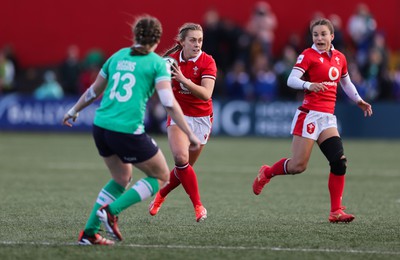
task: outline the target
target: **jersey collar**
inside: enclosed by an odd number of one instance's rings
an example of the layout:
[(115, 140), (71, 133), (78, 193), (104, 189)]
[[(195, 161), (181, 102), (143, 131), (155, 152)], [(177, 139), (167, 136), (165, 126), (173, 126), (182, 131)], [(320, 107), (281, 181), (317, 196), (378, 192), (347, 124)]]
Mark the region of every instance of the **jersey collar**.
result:
[[(188, 60), (189, 61), (196, 62), (198, 60), (202, 53), (202, 51), (201, 49), (198, 55), (198, 56), (195, 57)], [(179, 56), (179, 60), (181, 60), (178, 62), (187, 62), (183, 59), (182, 54), (183, 56), (183, 51), (182, 49)]]
[[(326, 53), (326, 51), (319, 51), (314, 43), (312, 46), (312, 50), (313, 49), (319, 53), (320, 54)], [(335, 50), (334, 46), (331, 44), (331, 49), (332, 53), (334, 49)]]

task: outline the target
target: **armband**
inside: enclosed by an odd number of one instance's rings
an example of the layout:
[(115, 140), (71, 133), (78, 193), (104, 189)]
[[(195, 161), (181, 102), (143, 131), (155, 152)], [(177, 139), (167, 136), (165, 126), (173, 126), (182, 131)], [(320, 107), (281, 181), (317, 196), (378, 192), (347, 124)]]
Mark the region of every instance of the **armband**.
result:
[(96, 98), (97, 97), (96, 94), (93, 89), (93, 84), (87, 91), (85, 97), (85, 102), (88, 102)]
[(172, 107), (173, 105), (173, 103), (174, 97), (171, 89), (159, 89), (161, 90), (157, 90), (158, 94), (161, 104), (165, 107)]

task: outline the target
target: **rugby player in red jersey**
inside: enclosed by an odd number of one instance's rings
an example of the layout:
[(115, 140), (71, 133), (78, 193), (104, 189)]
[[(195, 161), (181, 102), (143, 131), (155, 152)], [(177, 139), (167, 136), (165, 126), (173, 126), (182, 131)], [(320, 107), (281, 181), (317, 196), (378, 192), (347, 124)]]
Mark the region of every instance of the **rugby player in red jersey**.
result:
[(175, 165), (170, 174), (169, 183), (157, 193), (154, 199), (149, 206), (149, 213), (153, 216), (157, 214), (168, 193), (170, 192), (181, 184), (190, 198), (194, 207), (196, 221), (199, 222), (207, 218), (207, 212), (200, 199), (197, 177), (193, 167), (209, 138), (211, 131), (213, 116), (212, 97), (217, 73), (217, 69), (215, 61), (212, 57), (201, 50), (203, 42), (203, 32), (202, 28), (199, 24), (191, 23), (185, 23), (180, 28), (176, 40), (177, 44), (166, 52), (163, 56), (171, 58), (176, 61), (171, 66), (173, 83), (172, 84), (175, 97), (182, 108), (184, 114), (187, 122), (192, 130), (201, 141), (201, 148), (196, 151), (189, 151), (189, 141), (182, 130), (178, 128), (174, 121), (168, 116), (167, 126), (169, 143), (173, 154)]
[(310, 26), (313, 42), (312, 47), (304, 50), (297, 60), (288, 79), (288, 86), (297, 89), (304, 89), (304, 99), (302, 105), (297, 109), (292, 123), (291, 132), (293, 136), (291, 158), (283, 158), (271, 166), (263, 165), (253, 183), (253, 191), (256, 195), (260, 194), (264, 186), (276, 175), (299, 174), (305, 171), (315, 142), (319, 145), (320, 149), (327, 159), (330, 166), (330, 171), (328, 183), (331, 204), (329, 222), (350, 222), (354, 220), (354, 215), (345, 213), (342, 203), (342, 198), (345, 182), (345, 176), (347, 165), (347, 160), (344, 154), (343, 145), (338, 131), (336, 118), (334, 114), (338, 84), (342, 87), (347, 96), (357, 104), (363, 111), (365, 116), (372, 116), (372, 107), (360, 97), (348, 73), (346, 57), (339, 51), (335, 49), (331, 43), (334, 38), (334, 29), (329, 19), (319, 19), (313, 21)]

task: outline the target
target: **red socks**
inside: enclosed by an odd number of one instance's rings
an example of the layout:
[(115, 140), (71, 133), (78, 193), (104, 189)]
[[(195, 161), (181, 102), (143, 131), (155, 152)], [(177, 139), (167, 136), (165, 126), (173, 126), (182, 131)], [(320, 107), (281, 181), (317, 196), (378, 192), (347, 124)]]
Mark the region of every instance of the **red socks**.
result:
[(333, 212), (341, 208), (342, 197), (345, 183), (345, 175), (335, 175), (332, 173), (330, 173), (328, 182), (328, 186), (330, 194), (331, 206), (331, 212)]
[(166, 197), (169, 193), (170, 192), (181, 184), (181, 182), (176, 175), (176, 171), (174, 170), (177, 168), (173, 168), (171, 172), (170, 173), (170, 177), (169, 182), (167, 185), (160, 189), (160, 194), (162, 197)]
[(183, 166), (177, 166), (171, 171), (170, 176), (169, 183), (160, 190), (160, 195), (165, 198), (171, 191), (177, 187), (182, 183), (182, 185), (189, 196), (193, 204), (193, 206), (202, 205), (200, 198), (198, 187), (197, 177), (191, 165), (188, 163)]
[(176, 173), (186, 192), (189, 196), (192, 202), (194, 207), (198, 205), (202, 205), (200, 198), (198, 186), (197, 176), (192, 167), (188, 162), (186, 165), (182, 166), (177, 166), (175, 167)]
[[(332, 173), (330, 173), (328, 182), (328, 186), (330, 194), (331, 206), (331, 212), (333, 212), (341, 208), (342, 204), (342, 197), (344, 189), (345, 183), (345, 175), (335, 175)], [(286, 158), (282, 158), (282, 159), (275, 163), (271, 168), (266, 171), (265, 172), (266, 176), (271, 178), (273, 176), (286, 174), (286, 166), (288, 159)]]
[[(282, 175), (286, 174), (285, 169), (286, 165), (288, 158), (283, 158), (277, 162), (270, 168), (268, 172), (266, 172), (266, 173), (268, 177), (272, 177), (278, 175)], [(269, 175), (271, 176), (268, 176)]]

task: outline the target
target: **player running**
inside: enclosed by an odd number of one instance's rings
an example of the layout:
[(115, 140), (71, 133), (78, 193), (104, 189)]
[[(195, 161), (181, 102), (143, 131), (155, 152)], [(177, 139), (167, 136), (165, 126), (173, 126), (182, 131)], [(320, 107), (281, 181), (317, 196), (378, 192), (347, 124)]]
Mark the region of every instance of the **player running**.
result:
[(168, 193), (170, 192), (181, 184), (190, 198), (194, 208), (197, 223), (207, 218), (207, 211), (200, 199), (197, 177), (193, 167), (209, 138), (213, 119), (212, 95), (214, 88), (217, 72), (216, 64), (213, 58), (201, 50), (203, 42), (203, 32), (202, 27), (198, 24), (190, 23), (186, 23), (180, 27), (176, 45), (165, 53), (164, 57), (171, 57), (178, 62), (172, 65), (173, 90), (175, 97), (181, 106), (187, 122), (201, 142), (200, 150), (192, 151), (188, 149), (189, 143), (184, 136), (184, 132), (177, 126), (175, 121), (169, 117), (167, 122), (169, 143), (174, 157), (175, 165), (170, 174), (169, 183), (158, 192), (149, 206), (149, 211), (152, 216), (157, 214)]
[[(182, 133), (181, 138), (187, 142), (188, 148), (195, 149), (200, 148), (200, 142), (191, 130), (185, 120), (181, 109), (173, 94), (171, 87), (171, 75), (170, 68), (162, 58), (153, 52), (159, 44), (162, 33), (162, 26), (158, 19), (150, 16), (144, 16), (138, 18), (133, 27), (135, 42), (132, 47), (119, 50), (106, 61), (92, 86), (84, 93), (73, 107), (64, 116), (63, 123), (68, 126), (72, 126), (69, 120), (76, 120), (79, 112), (90, 104), (98, 97), (102, 95), (102, 100), (94, 118), (93, 131), (94, 140), (98, 150), (111, 174), (112, 178), (101, 190), (97, 198), (85, 227), (80, 233), (78, 243), (82, 245), (111, 245), (115, 242), (99, 235), (100, 221), (104, 222), (107, 232), (116, 240), (123, 240), (118, 227), (118, 215), (130, 206), (146, 199), (155, 194), (168, 181), (169, 175), (168, 165), (162, 152), (151, 137), (145, 133), (144, 123), (146, 104), (156, 89), (161, 103)], [(126, 190), (132, 178), (132, 164), (148, 176), (136, 182), (130, 189)]]
[(298, 58), (288, 79), (288, 86), (297, 89), (304, 89), (305, 94), (303, 102), (296, 112), (292, 123), (291, 132), (293, 136), (292, 149), (292, 157), (282, 159), (271, 166), (263, 165), (253, 183), (253, 191), (256, 195), (260, 194), (264, 186), (275, 176), (289, 174), (300, 174), (306, 170), (315, 140), (330, 164), (330, 171), (328, 185), (331, 203), (329, 222), (352, 222), (355, 216), (344, 212), (345, 208), (342, 204), (342, 197), (345, 184), (345, 176), (347, 165), (347, 160), (344, 154), (342, 141), (338, 132), (336, 118), (334, 114), (338, 82), (349, 98), (353, 100), (364, 112), (364, 116), (372, 116), (372, 107), (360, 97), (348, 73), (347, 62), (345, 56), (333, 47), (331, 43), (334, 38), (334, 30), (330, 21), (326, 19), (320, 19), (312, 22), (310, 28), (313, 40), (313, 46), (305, 50)]

